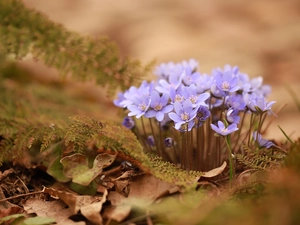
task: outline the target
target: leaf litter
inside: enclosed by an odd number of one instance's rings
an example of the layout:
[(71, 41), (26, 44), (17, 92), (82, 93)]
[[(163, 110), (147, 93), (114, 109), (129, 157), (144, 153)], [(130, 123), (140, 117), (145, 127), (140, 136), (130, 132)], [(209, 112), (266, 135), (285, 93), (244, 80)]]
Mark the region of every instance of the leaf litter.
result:
[[(2, 193), (2, 205), (6, 205), (0, 211), (1, 218), (7, 218), (15, 224), (25, 225), (28, 221), (35, 224), (73, 224), (94, 224), (98, 225), (105, 224), (115, 221), (119, 223), (125, 220), (130, 220), (130, 215), (139, 208), (138, 212), (144, 215), (141, 220), (151, 219), (147, 214), (150, 206), (164, 197), (179, 194), (183, 192), (182, 187), (162, 180), (148, 173), (145, 173), (133, 167), (124, 169), (121, 165), (110, 167), (115, 160), (117, 156), (104, 153), (97, 155), (92, 163), (92, 167), (89, 166), (89, 159), (85, 156), (77, 153), (70, 156), (66, 156), (60, 160), (63, 167), (62, 175), (73, 181), (61, 179), (60, 182), (53, 180), (52, 184), (43, 182), (49, 175), (38, 167), (28, 169), (30, 173), (21, 172), (21, 177), (25, 177), (26, 182), (20, 182), (13, 170), (5, 170), (0, 177), (2, 182), (1, 187), (7, 188), (3, 183), (9, 183), (15, 188), (23, 191), (13, 194), (13, 198), (17, 204), (10, 203)], [(83, 187), (89, 187), (92, 181), (96, 186), (96, 195), (90, 195), (79, 194), (71, 190), (70, 187), (77, 183)], [(216, 176), (222, 172), (227, 164), (223, 165), (219, 168), (205, 173), (206, 177), (212, 177)], [(38, 180), (31, 189), (30, 184), (33, 178)], [(14, 218), (8, 216), (17, 215), (19, 212), (21, 216)], [(6, 224), (8, 222), (0, 219), (0, 223)], [(54, 173), (56, 174), (61, 170), (57, 169)], [(38, 171), (37, 176), (34, 175), (34, 171)], [(24, 187), (30, 186), (30, 191)], [(37, 219), (32, 222), (33, 217)]]

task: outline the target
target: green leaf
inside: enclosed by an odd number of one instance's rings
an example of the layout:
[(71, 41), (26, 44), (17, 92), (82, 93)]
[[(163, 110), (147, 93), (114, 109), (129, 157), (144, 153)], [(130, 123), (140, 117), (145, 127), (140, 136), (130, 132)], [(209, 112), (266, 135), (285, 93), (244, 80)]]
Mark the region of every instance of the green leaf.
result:
[(60, 161), (60, 157), (57, 157), (49, 166), (46, 172), (54, 178), (59, 182), (65, 183), (66, 182), (70, 181), (71, 179), (67, 177), (63, 174), (63, 168), (64, 168), (61, 162)]
[(72, 178), (72, 182), (85, 186), (88, 186), (96, 177), (102, 173), (103, 169), (104, 168), (110, 165), (115, 160), (116, 156), (117, 155), (112, 155), (105, 153), (104, 153), (97, 155), (93, 163), (93, 167), (89, 169), (88, 162), (88, 158), (84, 155), (77, 153), (72, 155), (64, 157), (60, 161), (62, 164), (64, 168), (63, 169), (63, 173), (66, 177), (71, 178)]
[(23, 221), (23, 224), (26, 225), (46, 225), (55, 223), (57, 221), (53, 218), (46, 217), (42, 217), (36, 216), (38, 217), (29, 218)]
[(94, 181), (92, 182), (87, 186), (85, 186), (74, 183), (71, 182), (69, 186), (71, 190), (75, 191), (75, 192), (80, 194), (83, 195), (89, 195), (94, 196), (97, 192), (97, 186), (98, 186), (96, 182)]
[(4, 218), (0, 219), (0, 224), (2, 224), (4, 222), (8, 221), (12, 219), (15, 219), (26, 216), (23, 214), (12, 214), (14, 215), (5, 216)]

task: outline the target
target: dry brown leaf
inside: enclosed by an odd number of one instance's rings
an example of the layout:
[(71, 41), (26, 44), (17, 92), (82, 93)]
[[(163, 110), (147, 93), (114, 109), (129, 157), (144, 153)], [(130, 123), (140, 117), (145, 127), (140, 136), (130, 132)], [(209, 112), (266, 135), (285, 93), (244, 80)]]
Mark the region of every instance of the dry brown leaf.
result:
[(130, 192), (129, 180), (118, 180), (114, 182), (116, 191), (121, 194), (125, 196), (125, 197), (129, 197), (128, 196)]
[(161, 180), (151, 175), (145, 174), (145, 175), (138, 177), (131, 182), (130, 186), (130, 190), (129, 197), (134, 198), (142, 198), (146, 199), (150, 201), (149, 203), (151, 203), (166, 194), (173, 193), (179, 190), (179, 189), (180, 188), (175, 185)]
[(133, 177), (130, 183), (130, 190), (129, 194), (127, 198), (120, 194), (116, 192), (109, 192), (108, 199), (111, 201), (112, 205), (116, 205), (129, 204), (139, 205), (143, 207), (147, 206), (159, 198), (167, 194), (173, 193), (179, 190), (179, 189), (176, 185), (168, 183), (146, 173), (145, 175)]
[(114, 179), (111, 179), (111, 181), (116, 181), (122, 179), (126, 179), (131, 177), (136, 173), (132, 170), (131, 170), (124, 172), (122, 175)]
[(44, 191), (44, 192), (50, 194), (51, 197), (60, 199), (68, 205), (72, 213), (75, 214), (83, 207), (92, 203), (92, 202), (99, 201), (99, 198), (94, 196), (90, 196), (84, 195), (86, 196), (80, 196), (76, 194), (64, 191), (57, 190), (52, 188), (46, 188), (45, 186)]
[(203, 177), (209, 178), (214, 177), (222, 173), (226, 167), (227, 164), (225, 160), (221, 166), (204, 173), (202, 176)]
[(101, 225), (103, 224), (103, 220), (101, 215), (100, 212), (101, 212), (103, 203), (106, 202), (106, 198), (108, 194), (107, 190), (106, 190), (103, 195), (100, 201), (81, 207), (81, 214), (86, 218), (93, 223), (97, 225)]
[(105, 218), (107, 218), (111, 220), (116, 220), (114, 221), (120, 222), (127, 218), (131, 211), (132, 207), (131, 205), (127, 205), (123, 204), (124, 205), (119, 205), (115, 207), (113, 207), (106, 211), (105, 212), (103, 216)]
[(24, 210), (21, 207), (17, 206), (12, 206), (12, 207), (4, 209), (0, 209), (0, 218), (1, 218), (11, 215), (20, 213)]
[(57, 223), (64, 224), (68, 222), (73, 222), (67, 218), (72, 215), (74, 215), (73, 214), (70, 209), (65, 207), (66, 205), (63, 201), (59, 200), (47, 201), (37, 198), (31, 198), (27, 200), (23, 206), (24, 210), (29, 214), (34, 213), (38, 215), (38, 216), (45, 217), (55, 218)]

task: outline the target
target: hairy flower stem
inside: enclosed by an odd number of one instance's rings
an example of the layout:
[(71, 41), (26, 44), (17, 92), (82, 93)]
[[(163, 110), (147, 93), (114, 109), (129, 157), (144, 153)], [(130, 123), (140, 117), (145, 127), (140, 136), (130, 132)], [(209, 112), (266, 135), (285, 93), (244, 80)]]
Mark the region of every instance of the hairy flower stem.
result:
[(259, 119), (256, 135), (256, 140), (255, 138), (258, 147), (259, 147), (258, 136), (260, 133), (261, 128), (262, 124), (262, 119), (263, 113), (260, 113), (259, 115)]
[(151, 151), (151, 147), (149, 142), (147, 140), (147, 135), (144, 122), (143, 117), (141, 117), (141, 121), (144, 135), (144, 140), (146, 140), (146, 146), (148, 147), (149, 153)]
[(158, 142), (156, 136), (154, 132), (153, 126), (151, 118), (149, 118), (149, 121), (151, 129), (152, 135), (154, 139), (156, 148), (156, 152), (159, 157), (160, 155), (160, 150), (159, 152)]
[(200, 122), (198, 121), (196, 132), (196, 143), (197, 145), (195, 158), (196, 160), (195, 165), (196, 163), (196, 170), (201, 171), (201, 170), (203, 166), (203, 159), (204, 143), (205, 143), (204, 138), (204, 125), (200, 126)]
[(165, 159), (164, 147), (163, 143), (164, 144), (163, 140), (162, 131), (161, 122), (159, 122), (158, 127), (159, 125), (159, 130), (160, 144), (160, 152), (162, 159)]
[(248, 136), (248, 141), (247, 146), (251, 145), (250, 144), (251, 131), (252, 127), (254, 114), (251, 114), (250, 120), (249, 131), (247, 134)]
[(230, 135), (226, 135), (228, 136), (225, 136), (225, 141), (229, 151), (229, 186), (232, 187), (232, 181), (235, 171), (233, 163), (232, 154), (231, 142)]
[(240, 126), (240, 130), (239, 128), (237, 136), (234, 147), (233, 146), (233, 150), (235, 150), (237, 145), (241, 142), (239, 142), (240, 138), (240, 137), (242, 130), (244, 122), (246, 116), (246, 112), (244, 112), (243, 115)]
[(190, 133), (190, 137), (189, 142), (190, 140), (189, 147), (189, 151), (190, 165), (190, 169), (195, 170), (195, 161), (194, 152), (193, 137), (193, 133), (192, 131), (188, 132)]
[[(271, 120), (266, 126), (265, 124), (263, 131), (261, 127), (261, 132), (260, 130), (261, 134), (265, 133), (265, 132), (271, 124), (273, 120)], [(260, 123), (264, 124), (267, 116), (267, 113), (264, 113), (262, 120), (262, 122)]]
[[(133, 129), (133, 131), (137, 136), (139, 140), (143, 143), (145, 142), (145, 139), (142, 134), (139, 128), (139, 126), (135, 125)], [(134, 121), (135, 119), (135, 124), (137, 124), (137, 120), (135, 118)], [(146, 142), (145, 145), (147, 145), (148, 146)]]
[(204, 140), (208, 143), (207, 144), (205, 148), (204, 156), (203, 158), (205, 162), (204, 167), (203, 169), (206, 170), (212, 169), (210, 167), (210, 159), (211, 161), (210, 157), (211, 145), (213, 141), (213, 135), (212, 131), (210, 127), (210, 125), (212, 122), (212, 117), (210, 117), (206, 127), (206, 132), (207, 130), (206, 140)]
[(191, 132), (187, 131), (184, 133), (186, 133), (185, 148), (185, 152), (186, 152), (185, 156), (186, 160), (186, 169), (189, 171), (191, 168), (191, 150), (190, 145), (191, 145), (190, 141), (191, 139), (190, 135), (191, 137)]
[(186, 161), (185, 158), (185, 143), (186, 145), (185, 141), (186, 142), (185, 138), (186, 140), (186, 135), (185, 133), (187, 132), (181, 132), (181, 145), (182, 145), (181, 150), (181, 154), (180, 161), (182, 170), (183, 169), (185, 169), (186, 162), (184, 161)]

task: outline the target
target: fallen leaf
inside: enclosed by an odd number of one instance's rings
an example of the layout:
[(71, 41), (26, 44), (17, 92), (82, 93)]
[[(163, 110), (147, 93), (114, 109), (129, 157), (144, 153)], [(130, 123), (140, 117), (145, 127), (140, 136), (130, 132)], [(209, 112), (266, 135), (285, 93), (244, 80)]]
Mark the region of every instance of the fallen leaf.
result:
[(29, 198), (23, 205), (23, 207), (27, 214), (35, 213), (37, 216), (41, 217), (56, 218), (56, 222), (61, 222), (65, 220), (70, 216), (74, 214), (73, 213), (70, 209), (71, 208), (66, 208), (66, 203), (60, 200), (47, 201), (37, 198)]
[(117, 205), (119, 206), (112, 207), (106, 211), (105, 212), (103, 216), (105, 218), (119, 222), (123, 221), (126, 217), (127, 218), (131, 211), (132, 207), (132, 206), (127, 204), (123, 204), (121, 205)]
[(127, 198), (120, 194), (116, 192), (109, 192), (108, 199), (111, 201), (112, 205), (131, 204), (144, 207), (150, 204), (161, 197), (167, 194), (175, 193), (175, 192), (179, 191), (179, 187), (175, 185), (161, 180), (153, 176), (148, 174), (143, 174), (145, 175), (133, 177), (130, 183), (130, 190), (129, 194)]
[(5, 209), (0, 209), (0, 218), (1, 218), (11, 215), (20, 213), (24, 210), (21, 207), (17, 206), (12, 206), (12, 207)]
[(70, 210), (73, 214), (76, 214), (83, 206), (88, 205), (95, 201), (98, 201), (100, 197), (88, 196), (87, 195), (81, 196), (68, 192), (64, 191), (60, 191), (52, 188), (46, 188), (45, 186), (44, 191), (44, 192), (50, 194), (51, 197), (55, 198), (60, 199), (66, 204), (69, 206)]
[(202, 176), (203, 177), (209, 178), (214, 177), (222, 173), (226, 167), (227, 164), (225, 160), (221, 166), (204, 173)]
[(97, 225), (101, 225), (103, 224), (103, 220), (101, 215), (100, 212), (101, 212), (103, 203), (106, 202), (106, 198), (108, 194), (107, 190), (106, 190), (103, 195), (100, 201), (81, 207), (80, 211), (83, 216), (93, 223)]
[(63, 172), (66, 177), (71, 178), (72, 178), (72, 182), (85, 186), (89, 185), (96, 177), (102, 173), (103, 169), (104, 168), (110, 165), (115, 160), (116, 156), (117, 155), (111, 155), (106, 153), (98, 154), (94, 160), (92, 168), (89, 168), (88, 164), (88, 158), (84, 155), (77, 153), (70, 156), (67, 156), (61, 159), (60, 161), (64, 167)]

